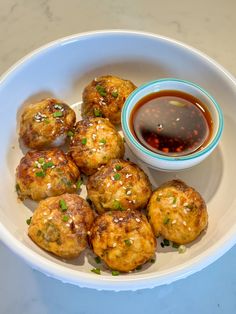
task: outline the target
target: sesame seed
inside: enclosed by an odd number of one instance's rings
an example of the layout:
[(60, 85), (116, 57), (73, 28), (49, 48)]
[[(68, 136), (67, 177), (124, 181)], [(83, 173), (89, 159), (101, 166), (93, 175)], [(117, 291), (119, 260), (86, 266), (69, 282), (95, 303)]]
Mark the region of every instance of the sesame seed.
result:
[(100, 120), (97, 121), (98, 125), (99, 124), (103, 122)]
[(183, 210), (186, 215), (188, 212), (185, 207)]
[(116, 223), (120, 221), (116, 218), (115, 218), (112, 220)]
[(112, 246), (112, 247), (116, 247), (117, 245), (117, 243), (113, 243)]
[(185, 225), (187, 225), (186, 221), (183, 221), (183, 225), (187, 226)]
[(126, 176), (125, 176), (127, 179), (133, 175), (131, 174), (126, 174)]
[(93, 152), (96, 152), (97, 150), (98, 149), (95, 148), (91, 149)]
[(174, 220), (173, 219), (172, 224), (175, 224), (176, 222), (176, 220)]
[(129, 195), (133, 194), (132, 193), (131, 190), (128, 190), (126, 194)]
[(188, 230), (191, 231), (191, 229), (192, 228), (188, 227)]
[(123, 188), (125, 191), (127, 189), (124, 185)]
[(92, 134), (92, 139), (95, 140), (97, 135), (96, 134)]
[(113, 176), (111, 176), (112, 181), (114, 181), (115, 180)]
[(118, 171), (114, 168), (113, 171), (116, 172)]
[(46, 210), (45, 212), (44, 210), (43, 215), (46, 216), (47, 214)]
[(136, 200), (131, 201), (133, 202), (134, 205), (136, 202)]
[(188, 203), (186, 202), (182, 205), (184, 206), (188, 206)]
[(159, 193), (158, 196), (162, 196), (163, 194), (164, 193)]
[(142, 221), (138, 218), (136, 218), (134, 219), (138, 222)]
[(172, 207), (175, 208), (178, 206), (175, 204), (173, 204)]
[(67, 223), (66, 226), (69, 227), (70, 227), (70, 223)]
[(122, 221), (123, 219), (123, 217), (120, 217), (119, 220)]
[(51, 187), (51, 183), (47, 183), (47, 188), (50, 189)]
[(47, 159), (50, 161), (53, 159), (51, 157)]
[[(90, 235), (92, 233), (89, 231), (87, 231), (87, 235)], [(77, 227), (78, 227), (78, 226), (77, 225)]]
[(108, 184), (107, 182), (107, 187), (111, 186), (110, 185), (110, 181)]
[(127, 201), (130, 203), (132, 203), (132, 200)]
[(123, 183), (122, 180), (121, 182), (120, 180), (119, 183), (122, 187)]
[(63, 161), (65, 160), (61, 157), (59, 157), (60, 162), (61, 161)]
[(93, 126), (93, 124), (91, 123), (87, 124), (90, 126)]

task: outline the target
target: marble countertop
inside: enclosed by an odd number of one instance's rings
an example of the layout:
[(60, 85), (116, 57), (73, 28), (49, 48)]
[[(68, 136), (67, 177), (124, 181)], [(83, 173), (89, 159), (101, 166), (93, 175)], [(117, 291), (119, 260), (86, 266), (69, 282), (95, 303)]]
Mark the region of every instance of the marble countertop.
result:
[[(15, 62), (27, 53), (52, 40), (75, 33), (99, 29), (129, 29), (147, 31), (170, 37), (184, 42), (204, 52), (224, 66), (231, 74), (236, 75), (236, 44), (233, 33), (236, 28), (236, 0), (200, 0), (196, 2), (185, 0), (174, 1), (142, 0), (137, 1), (127, 0), (114, 1), (108, 0), (92, 0), (88, 1), (76, 0), (9, 0), (0, 2), (0, 73), (4, 72)], [(231, 314), (236, 312), (236, 246), (215, 263), (200, 272), (189, 277), (169, 285), (135, 292), (104, 292), (81, 288), (59, 282), (33, 270), (0, 242), (0, 314), (12, 314), (77, 313), (81, 314), (96, 313), (140, 313), (190, 313), (218, 313)]]

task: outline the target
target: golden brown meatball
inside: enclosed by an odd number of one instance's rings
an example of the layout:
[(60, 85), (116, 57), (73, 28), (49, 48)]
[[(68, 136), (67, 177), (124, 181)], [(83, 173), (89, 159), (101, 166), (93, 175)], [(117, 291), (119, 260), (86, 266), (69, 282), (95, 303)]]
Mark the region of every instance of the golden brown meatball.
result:
[(28, 105), (22, 114), (20, 124), (20, 137), (23, 141), (25, 145), (31, 148), (36, 149), (46, 148), (54, 146), (59, 146), (64, 144), (68, 131), (73, 128), (76, 118), (75, 113), (68, 105), (61, 101), (57, 99), (52, 98), (48, 98), (36, 103)]
[(100, 166), (106, 164), (110, 159), (117, 158), (122, 158), (124, 154), (124, 143), (122, 138), (113, 125), (107, 119), (101, 118), (91, 118), (80, 121), (76, 124), (74, 136), (71, 140), (70, 149), (70, 153), (73, 159), (82, 172), (88, 175), (95, 173)]
[(133, 163), (119, 159), (115, 159), (110, 161), (107, 165), (103, 167), (88, 179), (87, 186), (88, 197), (93, 203), (99, 213), (111, 210), (116, 210), (139, 209), (145, 208), (151, 195), (151, 185), (147, 176), (138, 166)]
[(155, 190), (150, 199), (147, 210), (150, 223), (152, 226), (156, 236), (161, 235), (165, 238), (179, 244), (185, 244), (190, 242), (197, 238), (198, 235), (206, 228), (208, 219), (206, 204), (200, 194), (195, 190), (179, 180), (173, 180), (162, 185), (157, 189)]
[(53, 196), (60, 195), (67, 192), (70, 193), (74, 193), (77, 189), (76, 184), (80, 176), (79, 170), (71, 158), (62, 151), (56, 148), (48, 150), (40, 151), (29, 151), (21, 160), (16, 171), (16, 185), (18, 194), (21, 199), (30, 198), (36, 201), (43, 199), (49, 196)]
[(121, 110), (126, 99), (129, 95), (132, 92), (137, 88), (131, 81), (122, 79), (115, 76), (108, 75), (96, 78), (87, 86), (85, 88), (83, 92), (83, 96), (82, 113), (83, 117), (94, 116), (101, 116), (107, 118), (114, 124), (120, 124), (121, 120), (120, 118), (121, 114)]
[(84, 250), (87, 245), (87, 234), (90, 229), (94, 219), (94, 215), (92, 210), (86, 201), (76, 194), (64, 194), (60, 196), (47, 198), (47, 199), (40, 202), (33, 215), (29, 226), (28, 233), (30, 237), (37, 245), (46, 250), (55, 254), (56, 255), (66, 259), (78, 257), (80, 253)]
[(97, 217), (91, 229), (90, 241), (94, 252), (112, 269), (127, 272), (131, 271), (148, 261), (155, 253), (156, 241), (152, 230), (145, 216), (140, 211), (128, 210), (126, 211), (107, 212)]

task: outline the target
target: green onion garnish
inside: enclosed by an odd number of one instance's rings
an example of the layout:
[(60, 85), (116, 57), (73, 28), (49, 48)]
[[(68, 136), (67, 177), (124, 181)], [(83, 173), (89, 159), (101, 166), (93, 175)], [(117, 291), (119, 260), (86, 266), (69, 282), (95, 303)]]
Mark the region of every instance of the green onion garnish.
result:
[(45, 163), (44, 163), (42, 167), (44, 170), (45, 170), (54, 166), (54, 163), (50, 161)]
[(164, 239), (163, 242), (165, 246), (169, 246), (170, 244), (169, 240), (168, 239)]
[(115, 165), (115, 169), (118, 171), (122, 169), (122, 166), (120, 165)]
[(110, 94), (115, 98), (119, 97), (118, 96), (118, 92), (116, 91), (114, 91)]
[(64, 114), (60, 111), (57, 111), (53, 113), (53, 117), (55, 118), (58, 117), (62, 117), (63, 115)]
[(29, 226), (30, 225), (32, 218), (32, 216), (26, 220), (26, 222)]
[(74, 135), (74, 134), (71, 130), (67, 132), (67, 136), (69, 137), (73, 137)]
[(116, 173), (113, 177), (115, 181), (116, 179), (116, 181), (120, 179), (120, 177), (121, 177), (119, 173)]
[(101, 260), (99, 256), (96, 256), (95, 258), (95, 262), (98, 264), (102, 263), (101, 262)]
[(42, 164), (45, 162), (45, 159), (43, 158), (39, 158), (38, 161), (41, 165)]
[(59, 205), (62, 212), (63, 210), (63, 212), (67, 210), (68, 208), (66, 203), (64, 199), (60, 199), (59, 201)]
[(101, 144), (106, 144), (106, 140), (104, 138), (99, 141)]
[(121, 273), (119, 271), (113, 270), (112, 272), (112, 276), (117, 276)]
[(94, 268), (90, 270), (92, 271), (90, 272), (92, 272), (99, 275), (101, 274), (101, 270), (98, 268)]
[(136, 270), (141, 270), (142, 269), (142, 265), (140, 265), (136, 267)]
[(99, 109), (95, 108), (94, 111), (94, 115), (97, 117), (101, 117), (102, 115), (102, 113)]
[(173, 242), (172, 245), (172, 247), (178, 249), (180, 245), (177, 243)]
[(100, 85), (98, 85), (97, 84), (96, 89), (101, 96), (106, 96), (106, 91), (104, 87)]
[(69, 220), (69, 216), (68, 215), (64, 215), (62, 218), (63, 221), (66, 222)]
[(82, 180), (78, 180), (76, 184), (78, 190), (79, 189), (80, 189), (83, 183), (83, 181)]
[(117, 210), (121, 210), (121, 211), (125, 210), (122, 206), (120, 202), (118, 200), (114, 200), (113, 205), (113, 209)]
[(40, 172), (35, 172), (35, 176), (38, 177), (44, 177), (45, 176), (45, 172), (43, 171), (38, 171)]
[(83, 138), (81, 141), (82, 145), (86, 145), (87, 141), (87, 138)]
[(165, 225), (169, 223), (170, 219), (171, 218), (165, 217), (163, 220), (163, 224), (165, 224)]
[(131, 246), (132, 244), (131, 240), (129, 239), (125, 239), (124, 241), (127, 246)]

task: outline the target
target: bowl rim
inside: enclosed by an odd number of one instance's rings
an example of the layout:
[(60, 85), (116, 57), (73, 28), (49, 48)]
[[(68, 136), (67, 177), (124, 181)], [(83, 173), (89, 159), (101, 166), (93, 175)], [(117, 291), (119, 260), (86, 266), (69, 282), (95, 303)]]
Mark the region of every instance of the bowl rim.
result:
[[(125, 134), (128, 138), (131, 143), (139, 150), (147, 156), (153, 158), (157, 160), (164, 160), (170, 162), (178, 162), (195, 159), (207, 154), (216, 146), (219, 141), (223, 131), (224, 125), (223, 113), (221, 108), (217, 101), (203, 88), (197, 84), (190, 81), (180, 79), (172, 78), (164, 78), (151, 81), (143, 84), (133, 91), (126, 100), (122, 110), (121, 116), (122, 128)], [(127, 113), (129, 107), (133, 100), (136, 95), (150, 87), (151, 87), (164, 82), (178, 82), (190, 86), (194, 87), (207, 97), (211, 102), (216, 110), (219, 122), (216, 134), (204, 148), (195, 152), (191, 153), (187, 155), (173, 156), (169, 156), (160, 154), (153, 152), (142, 145), (135, 138), (130, 130), (129, 123), (129, 116)], [(136, 103), (142, 98), (149, 94), (154, 93), (154, 91), (148, 93), (136, 100)], [(162, 88), (159, 89), (162, 90)]]
[[(81, 287), (93, 288), (99, 290), (114, 290), (112, 291), (130, 290), (134, 291), (145, 288), (151, 288), (165, 284), (169, 284), (179, 279), (184, 278), (206, 267), (219, 258), (231, 248), (236, 242), (236, 225), (231, 226), (228, 231), (216, 242), (208, 249), (208, 254), (202, 252), (190, 260), (178, 266), (162, 271), (150, 274), (135, 274), (135, 276), (129, 275), (129, 277), (123, 276), (119, 276), (114, 278), (109, 276), (98, 276), (78, 270), (69, 269), (66, 266), (57, 264), (32, 250), (18, 239), (14, 237), (10, 231), (0, 222), (0, 240), (12, 251), (21, 258), (34, 269), (41, 271), (46, 275), (60, 280), (66, 283), (78, 285)], [(16, 62), (0, 76), (0, 90), (6, 80), (19, 69), (22, 65), (38, 55), (44, 53), (57, 46), (68, 44), (71, 42), (99, 36), (129, 35), (164, 41), (185, 49), (211, 64), (215, 67), (236, 87), (236, 80), (232, 74), (212, 58), (199, 50), (191, 46), (171, 38), (153, 33), (136, 30), (113, 29), (107, 30), (105, 29), (79, 33), (54, 40), (32, 51)]]

